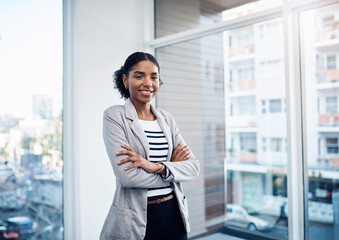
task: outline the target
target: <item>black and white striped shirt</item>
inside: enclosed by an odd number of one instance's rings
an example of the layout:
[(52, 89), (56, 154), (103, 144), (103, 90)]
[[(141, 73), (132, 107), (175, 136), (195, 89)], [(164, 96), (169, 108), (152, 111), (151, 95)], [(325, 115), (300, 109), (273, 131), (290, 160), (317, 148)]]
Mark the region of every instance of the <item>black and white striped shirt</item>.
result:
[[(157, 120), (153, 121), (149, 121), (141, 120), (139, 119), (146, 135), (149, 145), (149, 156), (148, 160), (152, 162), (165, 162), (167, 158), (169, 149), (168, 148), (168, 143), (163, 132), (158, 123)], [(164, 195), (172, 192), (172, 187), (168, 183), (168, 187), (148, 189), (147, 193), (148, 197), (151, 197), (159, 195)]]

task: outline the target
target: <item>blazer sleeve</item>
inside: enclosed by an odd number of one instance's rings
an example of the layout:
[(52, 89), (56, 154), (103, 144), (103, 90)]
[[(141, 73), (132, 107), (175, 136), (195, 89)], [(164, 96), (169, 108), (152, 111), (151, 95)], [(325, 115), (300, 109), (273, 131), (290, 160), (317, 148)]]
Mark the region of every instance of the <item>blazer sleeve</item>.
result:
[(156, 188), (168, 186), (168, 185), (159, 174), (149, 173), (143, 169), (138, 167), (127, 171), (123, 169), (133, 163), (129, 162), (119, 165), (117, 163), (128, 156), (124, 155), (117, 156), (116, 153), (122, 150), (121, 143), (129, 146), (122, 121), (118, 121), (111, 116), (106, 110), (103, 117), (103, 136), (106, 149), (108, 155), (115, 175), (117, 179), (123, 187), (128, 188)]
[[(191, 153), (190, 158), (184, 161), (174, 162), (163, 162), (163, 163), (169, 171), (170, 173), (168, 177), (164, 177), (164, 179), (167, 183), (168, 181), (175, 182), (183, 182), (188, 181), (198, 176), (200, 171), (200, 166), (199, 162), (196, 158), (192, 152)], [(176, 146), (180, 143), (182, 142), (184, 147), (186, 144), (181, 134), (173, 117), (170, 114), (169, 118), (171, 119), (170, 122), (170, 126), (173, 138), (173, 147), (172, 152)]]

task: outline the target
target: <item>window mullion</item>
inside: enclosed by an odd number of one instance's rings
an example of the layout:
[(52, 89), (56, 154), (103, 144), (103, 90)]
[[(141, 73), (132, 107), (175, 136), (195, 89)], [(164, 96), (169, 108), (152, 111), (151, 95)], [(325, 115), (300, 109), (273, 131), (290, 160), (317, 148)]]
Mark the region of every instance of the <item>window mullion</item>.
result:
[(288, 156), (288, 172), (287, 176), (288, 180), (288, 209), (289, 235), (289, 239), (296, 240), (305, 239), (304, 217), (306, 206), (304, 206), (304, 171), (303, 146), (303, 141), (302, 131), (303, 127), (302, 120), (302, 103), (300, 95), (301, 93), (301, 82), (299, 81), (301, 76), (300, 61), (299, 34), (299, 21), (297, 12), (290, 10), (286, 3), (283, 11), (285, 39), (285, 58), (286, 88), (286, 105), (287, 109), (286, 113), (287, 119), (287, 134)]

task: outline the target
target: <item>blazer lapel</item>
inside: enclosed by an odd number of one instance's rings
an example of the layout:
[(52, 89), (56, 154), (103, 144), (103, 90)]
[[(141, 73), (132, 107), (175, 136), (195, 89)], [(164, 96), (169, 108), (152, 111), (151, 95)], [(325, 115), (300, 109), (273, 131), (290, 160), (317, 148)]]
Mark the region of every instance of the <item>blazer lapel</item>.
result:
[(131, 124), (130, 127), (132, 131), (139, 140), (143, 148), (145, 154), (144, 158), (145, 157), (147, 160), (149, 156), (149, 146), (147, 138), (141, 125), (138, 119), (137, 113), (134, 106), (130, 100), (131, 99), (128, 99), (125, 104), (126, 116), (126, 118), (131, 120)]
[(169, 151), (167, 157), (167, 161), (170, 161), (171, 157), (172, 150), (173, 148), (173, 144), (172, 140), (171, 131), (166, 121), (165, 117), (157, 110), (151, 105), (151, 109), (154, 115), (156, 116), (157, 120), (157, 121), (165, 136), (168, 143)]

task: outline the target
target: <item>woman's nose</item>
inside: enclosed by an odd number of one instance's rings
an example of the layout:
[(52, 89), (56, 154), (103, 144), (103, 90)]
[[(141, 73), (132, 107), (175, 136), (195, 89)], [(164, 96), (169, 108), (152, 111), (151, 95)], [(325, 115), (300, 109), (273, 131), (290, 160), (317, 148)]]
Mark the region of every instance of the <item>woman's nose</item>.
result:
[(145, 77), (144, 80), (144, 85), (147, 86), (152, 86), (152, 82), (151, 77)]

